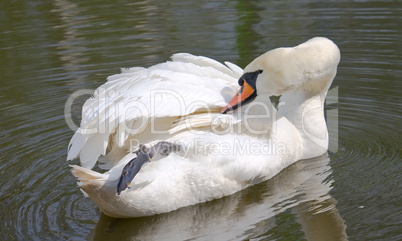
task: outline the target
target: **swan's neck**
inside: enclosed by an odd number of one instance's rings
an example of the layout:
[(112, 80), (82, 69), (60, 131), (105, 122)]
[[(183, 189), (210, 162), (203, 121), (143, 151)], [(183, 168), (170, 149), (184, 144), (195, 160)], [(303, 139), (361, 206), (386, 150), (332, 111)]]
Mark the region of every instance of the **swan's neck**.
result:
[(326, 93), (315, 94), (302, 88), (298, 88), (282, 95), (280, 101), (278, 108), (278, 113), (286, 118), (296, 127), (300, 134), (301, 142), (301, 159), (306, 159), (318, 156), (324, 154), (328, 148), (328, 132), (324, 116), (324, 104)]

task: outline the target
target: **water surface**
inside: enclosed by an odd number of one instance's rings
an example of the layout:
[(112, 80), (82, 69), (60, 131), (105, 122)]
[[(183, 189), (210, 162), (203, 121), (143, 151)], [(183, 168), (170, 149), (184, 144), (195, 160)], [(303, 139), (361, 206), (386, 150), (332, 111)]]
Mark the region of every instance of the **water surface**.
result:
[[(220, 240), (238, 239), (273, 240), (333, 239), (368, 240), (402, 240), (401, 222), (402, 218), (401, 142), (402, 90), (401, 30), (402, 6), (398, 1), (335, 1), (326, 3), (313, 1), (193, 1), (138, 1), (134, 3), (101, 1), (95, 3), (65, 0), (0, 2), (0, 196), (0, 240), (126, 240), (145, 239), (168, 240), (216, 238)], [(65, 121), (64, 106), (70, 95), (79, 90), (95, 88), (103, 83), (108, 75), (118, 73), (120, 67), (147, 66), (167, 60), (172, 53), (187, 52), (211, 57), (220, 61), (230, 61), (243, 67), (258, 55), (276, 47), (296, 45), (314, 36), (330, 37), (341, 49), (342, 58), (332, 89), (338, 94), (326, 103), (332, 150), (329, 155), (296, 163), (272, 179), (225, 198), (185, 208), (166, 214), (136, 219), (114, 219), (104, 216), (93, 203), (80, 192), (65, 160), (67, 144), (73, 133)], [(73, 106), (74, 118), (79, 118), (81, 99)]]

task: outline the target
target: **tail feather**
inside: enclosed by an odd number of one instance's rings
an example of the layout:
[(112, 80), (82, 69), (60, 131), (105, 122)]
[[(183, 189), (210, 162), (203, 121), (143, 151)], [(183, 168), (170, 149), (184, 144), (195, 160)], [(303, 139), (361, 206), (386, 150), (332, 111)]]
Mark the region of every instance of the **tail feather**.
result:
[(90, 190), (95, 190), (101, 187), (105, 183), (106, 179), (103, 174), (99, 173), (83, 167), (76, 165), (71, 165), (69, 166), (73, 168), (72, 169), (71, 171), (74, 176), (78, 178), (79, 182), (78, 181), (78, 186), (84, 190), (88, 195), (90, 193), (87, 193), (92, 191)]
[(72, 174), (78, 178), (78, 185), (84, 196), (89, 197), (92, 199), (105, 214), (109, 214), (109, 216), (113, 216), (113, 213), (119, 213), (119, 209), (114, 206), (118, 201), (120, 197), (117, 194), (117, 182), (108, 182), (108, 175), (99, 173), (89, 169), (76, 165), (70, 165)]
[(103, 179), (103, 175), (102, 174), (91, 170), (77, 165), (69, 165), (74, 169), (71, 170), (72, 174), (76, 177), (81, 181), (85, 181), (97, 179)]

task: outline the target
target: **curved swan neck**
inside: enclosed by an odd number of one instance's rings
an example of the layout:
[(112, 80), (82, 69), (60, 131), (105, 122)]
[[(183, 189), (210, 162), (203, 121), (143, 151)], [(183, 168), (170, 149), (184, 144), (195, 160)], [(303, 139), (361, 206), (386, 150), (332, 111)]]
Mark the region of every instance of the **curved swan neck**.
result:
[(328, 132), (324, 115), (324, 103), (326, 95), (326, 92), (315, 95), (301, 88), (299, 88), (286, 93), (281, 96), (279, 106), (278, 113), (286, 118), (296, 127), (300, 134), (301, 142), (301, 159), (308, 159), (325, 153), (328, 147)]

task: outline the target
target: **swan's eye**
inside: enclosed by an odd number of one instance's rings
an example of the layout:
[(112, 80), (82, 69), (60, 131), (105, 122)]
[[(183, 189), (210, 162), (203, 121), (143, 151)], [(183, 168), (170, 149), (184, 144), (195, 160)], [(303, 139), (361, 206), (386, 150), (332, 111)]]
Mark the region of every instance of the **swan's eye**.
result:
[(242, 75), (238, 81), (238, 83), (241, 87), (243, 84), (245, 80), (255, 91), (256, 82), (258, 75), (262, 73), (264, 71), (262, 70), (258, 70), (253, 72), (248, 72)]

